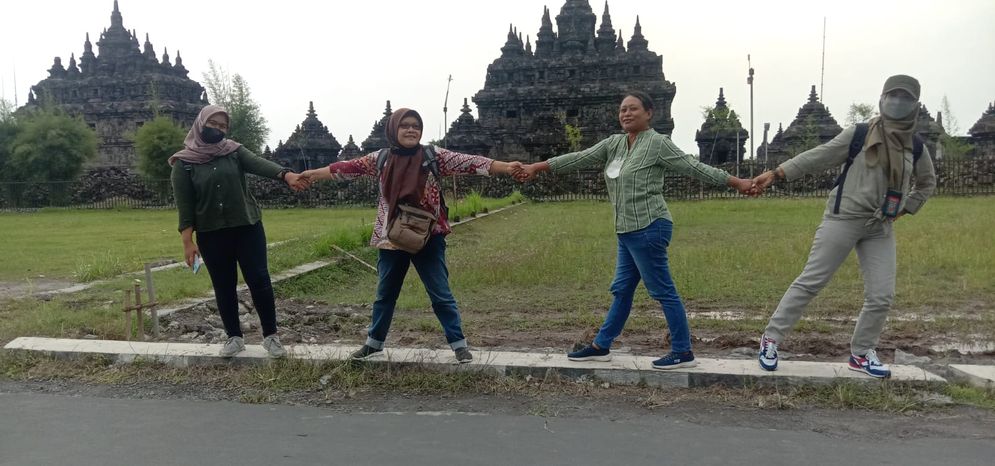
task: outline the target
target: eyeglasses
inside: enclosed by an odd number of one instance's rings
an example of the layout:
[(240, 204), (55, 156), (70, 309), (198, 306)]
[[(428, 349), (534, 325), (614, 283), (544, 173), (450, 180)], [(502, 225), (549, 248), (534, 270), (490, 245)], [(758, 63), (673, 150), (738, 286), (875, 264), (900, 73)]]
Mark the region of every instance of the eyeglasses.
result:
[(400, 126), (399, 124), (399, 129), (404, 130), (408, 130), (421, 131), (422, 129), (421, 125), (415, 124), (401, 124)]

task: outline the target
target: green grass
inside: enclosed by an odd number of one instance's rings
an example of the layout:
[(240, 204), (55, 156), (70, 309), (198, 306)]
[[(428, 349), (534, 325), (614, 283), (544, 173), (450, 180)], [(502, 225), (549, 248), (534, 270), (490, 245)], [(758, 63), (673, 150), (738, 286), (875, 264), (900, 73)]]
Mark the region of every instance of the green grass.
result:
[[(531, 310), (564, 313), (605, 309), (610, 302), (609, 286), (614, 272), (616, 245), (610, 205), (594, 202), (534, 204), (495, 215), (459, 228), (449, 239), (448, 261), (454, 292), (462, 307), (477, 312)], [(804, 265), (824, 207), (824, 200), (758, 200), (671, 202), (676, 227), (670, 250), (672, 273), (678, 288), (690, 307), (696, 310), (744, 310), (749, 317), (766, 318)], [(976, 307), (989, 314), (995, 293), (995, 281), (990, 264), (995, 263), (995, 207), (989, 198), (939, 198), (931, 200), (919, 215), (906, 217), (896, 223), (899, 257), (897, 309), (922, 312)], [(855, 257), (852, 253), (831, 283), (810, 306), (810, 316), (852, 315), (862, 301), (863, 286)], [(370, 302), (377, 279), (372, 273), (339, 285), (328, 279), (329, 287), (300, 287), (293, 293), (338, 302)], [(430, 304), (415, 273), (409, 275), (399, 301), (399, 309), (425, 309)], [(645, 291), (637, 291), (636, 304), (653, 305)]]
[[(122, 210), (45, 210), (33, 213), (0, 213), (0, 226), (4, 239), (0, 244), (0, 280), (22, 280), (43, 276), (50, 279), (86, 281), (111, 277), (125, 272), (141, 270), (144, 262), (167, 259), (181, 260), (182, 246), (176, 229), (177, 213), (171, 210)], [(313, 237), (341, 225), (357, 226), (374, 221), (374, 209), (273, 209), (263, 212), (268, 242)]]

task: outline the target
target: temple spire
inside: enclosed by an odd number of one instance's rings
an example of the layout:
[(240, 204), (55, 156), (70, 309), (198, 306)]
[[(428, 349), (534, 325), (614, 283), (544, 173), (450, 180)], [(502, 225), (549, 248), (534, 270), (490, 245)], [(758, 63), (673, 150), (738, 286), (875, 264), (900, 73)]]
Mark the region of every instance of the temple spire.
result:
[(820, 101), (819, 100), (819, 98), (816, 92), (816, 86), (812, 84), (809, 96), (808, 102), (812, 103)]
[(553, 29), (548, 7), (544, 7), (544, 11), (541, 22), (541, 26), (537, 35), (535, 54), (538, 57), (546, 57), (552, 54), (552, 53), (556, 39)]
[(640, 20), (638, 14), (636, 22), (634, 29), (634, 33), (632, 37), (628, 43), (628, 48), (630, 51), (641, 50), (648, 50), (648, 42), (642, 34)]
[(716, 100), (716, 109), (721, 108), (727, 108), (727, 104), (726, 100), (724, 96), (724, 90), (721, 86), (720, 88), (719, 95), (717, 102)]
[(598, 51), (603, 53), (613, 51), (616, 45), (616, 37), (615, 32), (612, 26), (607, 0), (605, 3), (605, 8), (602, 17), (601, 25), (597, 32), (596, 47)]

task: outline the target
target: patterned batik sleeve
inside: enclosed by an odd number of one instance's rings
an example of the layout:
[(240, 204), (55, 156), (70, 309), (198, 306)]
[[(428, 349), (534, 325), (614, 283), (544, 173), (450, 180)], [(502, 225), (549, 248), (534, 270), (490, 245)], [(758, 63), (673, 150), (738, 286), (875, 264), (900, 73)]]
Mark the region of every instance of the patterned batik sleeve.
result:
[(448, 176), (456, 174), (466, 174), (489, 175), (491, 165), (494, 160), (484, 156), (465, 154), (448, 150), (443, 148), (436, 148), (436, 155), (439, 165), (439, 172), (440, 176)]
[(330, 164), (329, 169), (333, 179), (338, 180), (349, 180), (364, 176), (376, 177), (377, 171), (376, 163), (377, 161), (377, 153), (375, 152), (355, 159), (337, 162)]

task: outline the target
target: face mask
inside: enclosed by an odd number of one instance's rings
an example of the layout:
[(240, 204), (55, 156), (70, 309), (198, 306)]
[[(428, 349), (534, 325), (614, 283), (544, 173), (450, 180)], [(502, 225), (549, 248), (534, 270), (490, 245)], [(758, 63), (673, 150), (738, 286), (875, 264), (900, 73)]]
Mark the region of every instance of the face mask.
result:
[(225, 137), (225, 133), (219, 129), (208, 127), (204, 127), (201, 132), (201, 136), (204, 141), (209, 144), (213, 144), (221, 142)]
[(909, 116), (916, 108), (917, 101), (909, 97), (893, 96), (885, 96), (882, 101), (881, 108), (882, 114), (886, 117), (893, 120), (902, 120)]

